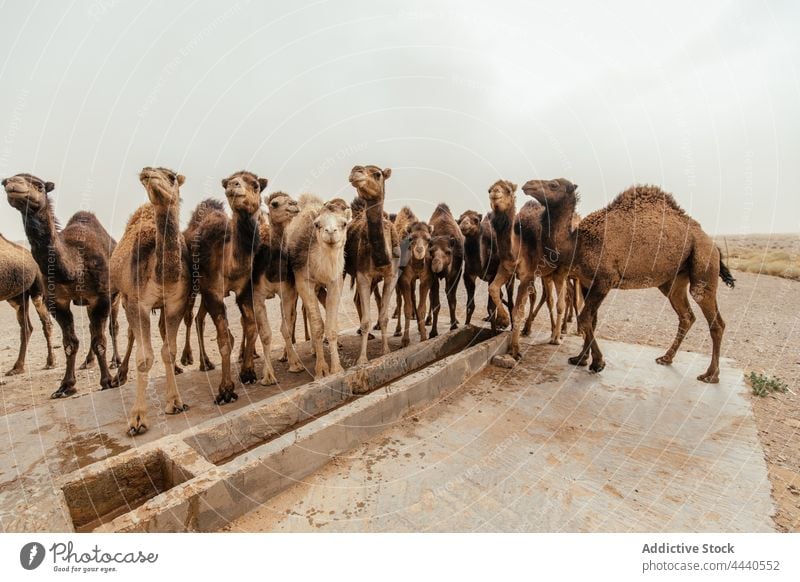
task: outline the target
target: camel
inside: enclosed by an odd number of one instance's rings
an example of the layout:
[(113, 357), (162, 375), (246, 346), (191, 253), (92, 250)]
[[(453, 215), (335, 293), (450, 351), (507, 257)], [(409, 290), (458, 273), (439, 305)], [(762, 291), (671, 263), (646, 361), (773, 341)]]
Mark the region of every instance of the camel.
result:
[(26, 234), (31, 246), (31, 252), (44, 278), (45, 284), (45, 299), (48, 310), (53, 314), (62, 331), (62, 340), (66, 357), (66, 370), (60, 385), (50, 398), (61, 398), (76, 394), (75, 362), (79, 343), (74, 328), (74, 320), (69, 304), (87, 306), (90, 323), (90, 349), (96, 356), (100, 369), (100, 385), (102, 390), (117, 386), (116, 381), (111, 378), (106, 357), (106, 341), (104, 328), (110, 312), (113, 299), (109, 273), (109, 260), (116, 243), (92, 212), (80, 211), (72, 216), (62, 230), (55, 216), (49, 194), (56, 186), (51, 182), (46, 182), (30, 174), (16, 174), (2, 181), (10, 205), (21, 213)]
[(558, 264), (566, 267), (585, 289), (585, 303), (578, 317), (578, 325), (585, 338), (580, 354), (568, 360), (573, 365), (586, 365), (590, 352), (592, 357), (589, 369), (596, 374), (604, 369), (605, 362), (595, 337), (598, 309), (611, 288), (636, 289), (656, 287), (668, 298), (679, 319), (678, 331), (671, 346), (656, 362), (663, 365), (670, 364), (695, 318), (688, 301), (687, 289), (701, 309), (708, 323), (712, 344), (711, 362), (706, 372), (696, 378), (704, 383), (719, 382), (719, 353), (725, 325), (718, 309), (716, 297), (719, 277), (731, 288), (736, 282), (722, 260), (721, 253), (699, 224), (680, 207), (671, 194), (653, 185), (636, 185), (625, 190), (604, 208), (586, 216), (575, 230), (571, 226), (571, 219), (578, 199), (576, 186), (564, 178), (552, 180), (532, 180), (523, 185), (523, 191), (544, 205), (543, 243)]
[(399, 263), (400, 253), (399, 242), (394, 226), (384, 214), (385, 182), (391, 175), (391, 168), (382, 169), (373, 165), (353, 167), (349, 179), (351, 185), (356, 188), (358, 198), (365, 203), (365, 210), (358, 214), (348, 230), (345, 271), (355, 282), (359, 300), (360, 330), (362, 337), (361, 348), (357, 364), (368, 363), (367, 348), (370, 324), (370, 296), (375, 286), (382, 280), (383, 286), (380, 295), (384, 300), (380, 302), (378, 320), (382, 337), (382, 353), (389, 354), (388, 333), (388, 305), (399, 275)]
[[(338, 319), (345, 264), (345, 249), (348, 227), (352, 218), (351, 210), (344, 200), (337, 198), (324, 203), (316, 197), (306, 196), (301, 200), (301, 212), (290, 222), (285, 232), (289, 263), (296, 290), (308, 315), (316, 361), (314, 375), (316, 379), (343, 371), (338, 350)], [(325, 360), (323, 346), (323, 337), (328, 339), (331, 362), (330, 367)], [(324, 300), (326, 319), (324, 325), (320, 313), (318, 297)], [(366, 342), (368, 333), (363, 335)]]
[[(215, 201), (207, 201), (199, 205), (184, 235), (189, 242), (191, 255), (199, 259), (192, 264), (197, 268), (198, 288), (201, 298), (201, 309), (210, 315), (217, 331), (217, 342), (222, 361), (221, 377), (216, 400), (217, 405), (238, 400), (231, 374), (231, 358), (233, 339), (223, 298), (232, 292), (241, 311), (245, 348), (243, 352), (244, 357), (239, 374), (242, 384), (254, 384), (257, 379), (253, 362), (254, 344), (257, 332), (252, 292), (253, 259), (261, 244), (259, 229), (261, 194), (267, 186), (267, 180), (247, 171), (239, 171), (221, 181), (225, 195), (232, 212), (230, 217)], [(199, 313), (196, 319), (199, 342), (203, 336), (203, 323), (205, 313)], [(208, 361), (201, 341), (200, 362)]]
[[(431, 310), (431, 329), (429, 337), (438, 337), (438, 318), (440, 307), (439, 285), (442, 278), (445, 282), (445, 292), (447, 297), (450, 316), (450, 330), (458, 329), (458, 323), (456, 315), (458, 284), (462, 275), (464, 256), (464, 237), (448, 206), (442, 203), (437, 206), (429, 221), (433, 235), (430, 244), (430, 265), (432, 276), (430, 292)], [(424, 305), (422, 296), (420, 303)], [(424, 309), (419, 310), (424, 313)]]
[(260, 222), (260, 232), (261, 246), (254, 259), (253, 272), (253, 298), (256, 320), (264, 354), (264, 362), (261, 385), (269, 385), (277, 382), (270, 358), (272, 336), (265, 301), (276, 296), (280, 298), (282, 315), (281, 328), (285, 348), (281, 361), (289, 361), (289, 372), (302, 372), (304, 368), (294, 348), (294, 334), (296, 319), (297, 293), (295, 287), (293, 273), (289, 266), (286, 230), (300, 211), (298, 203), (287, 194), (279, 191), (271, 194), (265, 200), (268, 210), (269, 222), (264, 221)]
[(150, 331), (151, 311), (161, 309), (162, 344), (161, 355), (166, 374), (166, 414), (178, 414), (189, 409), (178, 393), (175, 375), (178, 327), (186, 309), (191, 287), (187, 248), (179, 227), (180, 189), (186, 178), (166, 168), (144, 167), (139, 174), (139, 180), (146, 191), (149, 201), (138, 208), (129, 219), (124, 233), (111, 258), (111, 276), (114, 287), (119, 291), (129, 325), (129, 340), (127, 352), (118, 373), (121, 382), (126, 377), (129, 357), (134, 344), (136, 348), (137, 389), (135, 402), (129, 416), (128, 435), (133, 436), (146, 432), (148, 427), (146, 391), (154, 358)]
[[(389, 215), (389, 219), (394, 226), (397, 235), (400, 241), (401, 252), (400, 261), (398, 267), (401, 270), (405, 268), (409, 261), (410, 257), (409, 251), (411, 239), (410, 240), (411, 229), (414, 224), (418, 222), (418, 219), (409, 206), (404, 206), (398, 213)], [(399, 286), (399, 278), (396, 290), (396, 306), (393, 318), (397, 319), (397, 326), (394, 335), (398, 338), (401, 334), (401, 314), (403, 310), (403, 296)]]
[(37, 264), (29, 250), (8, 240), (0, 233), (0, 301), (7, 301), (15, 310), (18, 323), (20, 327), (20, 346), (17, 360), (11, 369), (6, 372), (6, 377), (24, 373), (28, 342), (33, 330), (28, 311), (29, 297), (40, 319), (47, 346), (47, 357), (45, 369), (53, 369), (55, 362), (52, 344), (52, 322), (44, 302), (44, 280)]
[(459, 217), (458, 222), (464, 241), (464, 265), (463, 280), (467, 294), (466, 315), (465, 324), (470, 325), (475, 308), (474, 298), (477, 279), (488, 280), (482, 258), (481, 249), (483, 215), (473, 210), (467, 210)]
[[(429, 251), (432, 235), (431, 227), (423, 222), (414, 222), (408, 229), (410, 242), (409, 249), (409, 259), (406, 265), (402, 267), (397, 287), (403, 298), (402, 303), (404, 309), (405, 325), (401, 343), (404, 348), (410, 344), (409, 330), (411, 320), (416, 318), (421, 342), (428, 338), (427, 330), (424, 323), (424, 313), (420, 308), (424, 309), (425, 300), (429, 294), (434, 276), (431, 270)], [(420, 284), (420, 306), (415, 300), (414, 292), (417, 280)], [(398, 318), (398, 329), (400, 325), (400, 318)]]

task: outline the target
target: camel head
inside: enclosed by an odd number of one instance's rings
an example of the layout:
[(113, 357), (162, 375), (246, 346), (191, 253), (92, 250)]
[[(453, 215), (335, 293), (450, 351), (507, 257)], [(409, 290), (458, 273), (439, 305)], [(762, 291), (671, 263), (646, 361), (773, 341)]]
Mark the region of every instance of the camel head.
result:
[(431, 268), (434, 274), (437, 274), (448, 271), (453, 259), (453, 250), (458, 242), (454, 236), (448, 235), (442, 235), (440, 236), (434, 236), (431, 240), (430, 246)]
[(349, 179), (352, 186), (356, 188), (359, 196), (367, 201), (374, 202), (383, 201), (385, 189), (385, 181), (389, 179), (391, 175), (391, 168), (382, 169), (373, 165), (367, 166), (355, 166), (351, 171)]
[(265, 201), (268, 207), (270, 223), (274, 225), (286, 225), (300, 212), (300, 208), (298, 202), (282, 191), (271, 193)]
[(525, 194), (535, 199), (543, 205), (552, 205), (557, 204), (570, 196), (576, 197), (576, 191), (578, 186), (563, 178), (548, 180), (530, 180), (523, 185), (522, 189)]
[(236, 212), (252, 215), (260, 209), (261, 194), (267, 186), (268, 179), (264, 178), (260, 178), (256, 175), (247, 171), (239, 171), (222, 180), (222, 185), (225, 190), (225, 195), (232, 210)]
[(160, 168), (144, 167), (140, 173), (139, 179), (146, 190), (150, 201), (154, 206), (165, 207), (173, 205), (178, 206), (180, 199), (180, 194), (179, 189), (185, 181), (185, 177), (166, 168), (158, 167)]
[(481, 228), (482, 215), (474, 210), (467, 210), (459, 217), (458, 222), (459, 227), (463, 235), (466, 237), (474, 236), (480, 234)]
[(47, 207), (48, 203), (48, 199), (47, 194), (53, 190), (55, 186), (52, 182), (46, 182), (30, 174), (23, 173), (4, 179), (2, 182), (6, 192), (9, 204), (21, 212), (36, 212)]
[(498, 180), (488, 189), (490, 205), (495, 213), (504, 213), (515, 207), (516, 198), (515, 193), (518, 185), (506, 180)]
[(409, 227), (410, 249), (412, 257), (416, 260), (423, 260), (428, 257), (432, 233), (430, 226), (426, 223), (422, 222), (415, 222)]
[(352, 219), (352, 213), (346, 202), (340, 198), (336, 198), (326, 203), (314, 221), (314, 226), (317, 238), (320, 244), (336, 247), (343, 246), (346, 240), (347, 228)]

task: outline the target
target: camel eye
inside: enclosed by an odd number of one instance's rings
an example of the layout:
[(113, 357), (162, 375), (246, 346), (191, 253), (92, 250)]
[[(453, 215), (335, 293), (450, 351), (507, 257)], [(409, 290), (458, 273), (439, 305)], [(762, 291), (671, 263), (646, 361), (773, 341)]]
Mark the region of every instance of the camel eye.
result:
[(550, 189), (554, 190), (558, 189), (559, 185), (557, 182), (551, 182), (549, 185)]
[(279, 205), (280, 204), (276, 201), (274, 201), (271, 203), (271, 207), (277, 209)]
[(176, 178), (175, 174), (169, 174), (169, 178), (170, 184), (174, 185), (176, 182)]
[(380, 179), (381, 175), (381, 172), (377, 171), (373, 173), (373, 175), (376, 179)]

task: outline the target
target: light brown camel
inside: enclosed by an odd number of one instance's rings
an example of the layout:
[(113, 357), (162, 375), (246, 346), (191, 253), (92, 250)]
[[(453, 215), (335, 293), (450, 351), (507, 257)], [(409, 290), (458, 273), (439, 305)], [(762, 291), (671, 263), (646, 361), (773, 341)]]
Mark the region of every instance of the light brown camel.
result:
[(585, 217), (576, 231), (571, 228), (571, 221), (577, 202), (577, 186), (562, 178), (554, 180), (532, 180), (523, 185), (523, 191), (544, 205), (543, 236), (544, 245), (560, 265), (567, 267), (585, 289), (585, 303), (578, 319), (579, 330), (585, 335), (581, 354), (569, 359), (572, 364), (585, 366), (591, 351), (590, 371), (601, 372), (606, 365), (595, 337), (598, 309), (611, 288), (636, 289), (656, 287), (668, 298), (679, 319), (678, 333), (668, 351), (656, 360), (658, 364), (670, 364), (695, 318), (688, 301), (687, 288), (702, 310), (709, 326), (712, 343), (711, 362), (706, 372), (698, 376), (698, 381), (718, 383), (720, 347), (725, 325), (719, 313), (716, 296), (719, 278), (732, 288), (735, 281), (722, 259), (718, 249), (699, 224), (682, 210), (673, 197), (656, 186), (636, 185), (624, 191), (605, 207)]
[(45, 369), (53, 369), (55, 360), (52, 345), (52, 323), (48, 312), (44, 304), (44, 283), (42, 275), (31, 253), (23, 247), (8, 240), (0, 233), (0, 301), (7, 301), (15, 310), (18, 323), (20, 327), (20, 346), (17, 360), (11, 369), (6, 372), (6, 377), (24, 373), (28, 342), (33, 329), (30, 321), (28, 302), (30, 298), (40, 319), (47, 346), (47, 357)]
[(128, 434), (132, 436), (146, 432), (148, 427), (146, 391), (154, 358), (150, 332), (151, 312), (155, 309), (162, 309), (163, 330), (161, 354), (166, 374), (166, 414), (176, 414), (188, 410), (178, 392), (174, 368), (177, 352), (177, 337), (178, 327), (185, 311), (191, 286), (187, 249), (179, 227), (180, 189), (186, 178), (168, 169), (144, 167), (138, 178), (148, 194), (149, 201), (137, 209), (128, 221), (125, 231), (111, 258), (111, 275), (114, 286), (120, 293), (129, 328), (129, 348), (118, 373), (121, 378), (125, 378), (130, 351), (135, 343), (136, 349), (137, 389), (135, 402), (129, 416)]
[(31, 246), (31, 252), (43, 276), (46, 306), (55, 317), (62, 331), (62, 340), (66, 357), (66, 371), (60, 385), (50, 398), (60, 398), (75, 394), (75, 364), (79, 343), (74, 328), (74, 320), (70, 307), (71, 303), (87, 307), (90, 323), (91, 349), (99, 362), (101, 390), (118, 385), (110, 376), (106, 355), (105, 327), (114, 298), (109, 273), (109, 259), (116, 244), (93, 213), (80, 211), (72, 216), (65, 227), (61, 229), (55, 217), (48, 193), (54, 190), (55, 186), (30, 174), (19, 174), (2, 181), (10, 205), (21, 213), (26, 234)]
[[(345, 262), (344, 249), (347, 238), (347, 229), (352, 217), (351, 210), (345, 201), (337, 198), (324, 203), (316, 198), (305, 196), (301, 201), (301, 211), (289, 224), (285, 233), (290, 266), (294, 279), (295, 288), (308, 315), (316, 361), (314, 376), (318, 379), (330, 374), (335, 374), (342, 371), (338, 348), (338, 320)], [(325, 360), (322, 338), (327, 338), (331, 361), (330, 367)], [(324, 324), (319, 310), (319, 298), (324, 299), (326, 319)]]
[[(450, 330), (455, 330), (458, 326), (456, 314), (458, 284), (462, 276), (464, 257), (464, 238), (457, 222), (446, 204), (440, 203), (434, 211), (429, 221), (433, 236), (430, 242), (430, 267), (432, 275), (430, 294), (431, 308), (430, 312), (431, 320), (431, 330), (429, 336), (433, 338), (438, 336), (438, 317), (441, 306), (439, 290), (440, 280), (444, 281), (450, 316)], [(419, 302), (423, 303), (424, 297)]]
[[(192, 264), (197, 268), (198, 287), (202, 302), (202, 309), (210, 315), (217, 331), (217, 342), (222, 361), (221, 378), (215, 403), (223, 404), (238, 400), (231, 372), (231, 355), (233, 346), (224, 299), (232, 291), (242, 316), (245, 349), (239, 377), (243, 384), (255, 383), (257, 379), (253, 362), (254, 344), (257, 332), (252, 293), (253, 258), (260, 248), (259, 222), (261, 194), (267, 185), (267, 180), (247, 171), (239, 171), (222, 180), (225, 195), (232, 212), (230, 216), (216, 204), (207, 201), (198, 207), (185, 233), (191, 256), (198, 259)], [(204, 314), (198, 313), (197, 326), (198, 340), (202, 339)], [(208, 360), (201, 342), (201, 361)]]
[[(411, 320), (416, 318), (421, 341), (425, 341), (428, 337), (424, 321), (426, 315), (420, 310), (429, 294), (434, 275), (431, 270), (429, 253), (432, 234), (430, 226), (423, 222), (415, 222), (408, 228), (409, 236), (409, 257), (407, 263), (402, 267), (397, 287), (403, 298), (402, 303), (404, 310), (405, 322), (404, 331), (401, 342), (403, 347), (409, 345), (410, 341), (409, 329)], [(418, 280), (420, 286), (419, 297), (419, 305), (416, 300), (415, 288)], [(398, 329), (400, 325), (400, 318), (398, 318)]]
[(384, 215), (385, 183), (391, 176), (391, 169), (370, 165), (353, 167), (349, 179), (351, 185), (356, 188), (357, 195), (365, 205), (364, 211), (359, 213), (348, 230), (345, 271), (355, 281), (360, 307), (360, 331), (362, 335), (361, 348), (357, 364), (368, 363), (367, 348), (370, 325), (370, 295), (379, 281), (383, 281), (378, 320), (381, 329), (383, 354), (389, 353), (388, 313), (389, 299), (395, 289), (399, 272), (400, 249), (397, 234), (391, 221)]

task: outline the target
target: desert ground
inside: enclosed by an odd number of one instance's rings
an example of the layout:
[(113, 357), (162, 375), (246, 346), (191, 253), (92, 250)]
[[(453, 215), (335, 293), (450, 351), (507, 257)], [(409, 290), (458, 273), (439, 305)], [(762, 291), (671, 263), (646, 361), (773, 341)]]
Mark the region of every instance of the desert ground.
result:
[[(721, 355), (736, 360), (746, 375), (752, 371), (783, 379), (788, 386), (788, 391), (750, 397), (767, 463), (776, 507), (775, 524), (780, 531), (800, 532), (800, 449), (797, 445), (800, 426), (800, 281), (794, 280), (800, 248), (800, 235), (764, 235), (719, 237), (718, 242), (725, 252), (726, 241), (731, 264), (749, 270), (766, 271), (767, 258), (781, 254), (771, 263), (787, 262), (769, 269), (782, 277), (735, 270), (736, 289), (721, 288), (719, 292), (720, 310), (727, 323)], [(674, 337), (677, 320), (666, 299), (655, 289), (636, 291), (616, 291), (611, 293), (600, 310), (599, 337), (631, 343), (667, 347)], [(45, 359), (44, 339), (38, 321), (33, 317), (35, 331), (30, 342), (25, 374), (1, 379), (2, 414), (33, 408), (44, 402), (57, 387), (63, 372), (64, 354), (61, 348), (60, 333), (56, 325), (57, 367), (52, 370), (43, 370)], [(0, 307), (0, 370), (8, 370), (13, 364), (18, 349), (19, 333), (12, 308)], [(682, 350), (706, 354), (711, 350), (707, 327), (695, 305), (698, 320), (683, 343)], [(88, 346), (88, 321), (84, 309), (73, 307), (81, 345), (79, 361), (84, 357)], [(78, 372), (78, 393), (99, 390), (97, 366)], [(344, 297), (340, 317), (343, 330), (353, 330), (358, 324), (349, 289)], [(219, 362), (212, 325), (206, 325), (207, 343), (212, 361)], [(486, 288), (485, 283), (478, 288), (476, 317), (485, 316)], [(269, 313), (274, 329), (274, 349), (282, 343), (276, 326), (279, 316), (273, 301)], [(229, 302), (229, 313), (238, 348), (240, 330), (238, 314)], [(119, 337), (121, 353), (125, 349), (127, 327), (123, 316)], [(546, 313), (540, 313), (535, 325), (540, 332), (549, 327)], [(463, 322), (465, 295), (462, 287), (459, 296), (459, 320)], [(446, 330), (448, 320), (445, 301), (439, 329)], [(153, 376), (163, 375), (163, 366), (157, 356)], [(183, 344), (183, 327), (179, 335), (179, 352)], [(160, 338), (153, 337), (157, 355)], [(197, 347), (194, 339), (195, 365), (197, 361)], [(752, 257), (760, 257), (754, 266)], [(390, 320), (391, 330), (397, 322)], [(574, 321), (569, 330), (574, 333)]]

